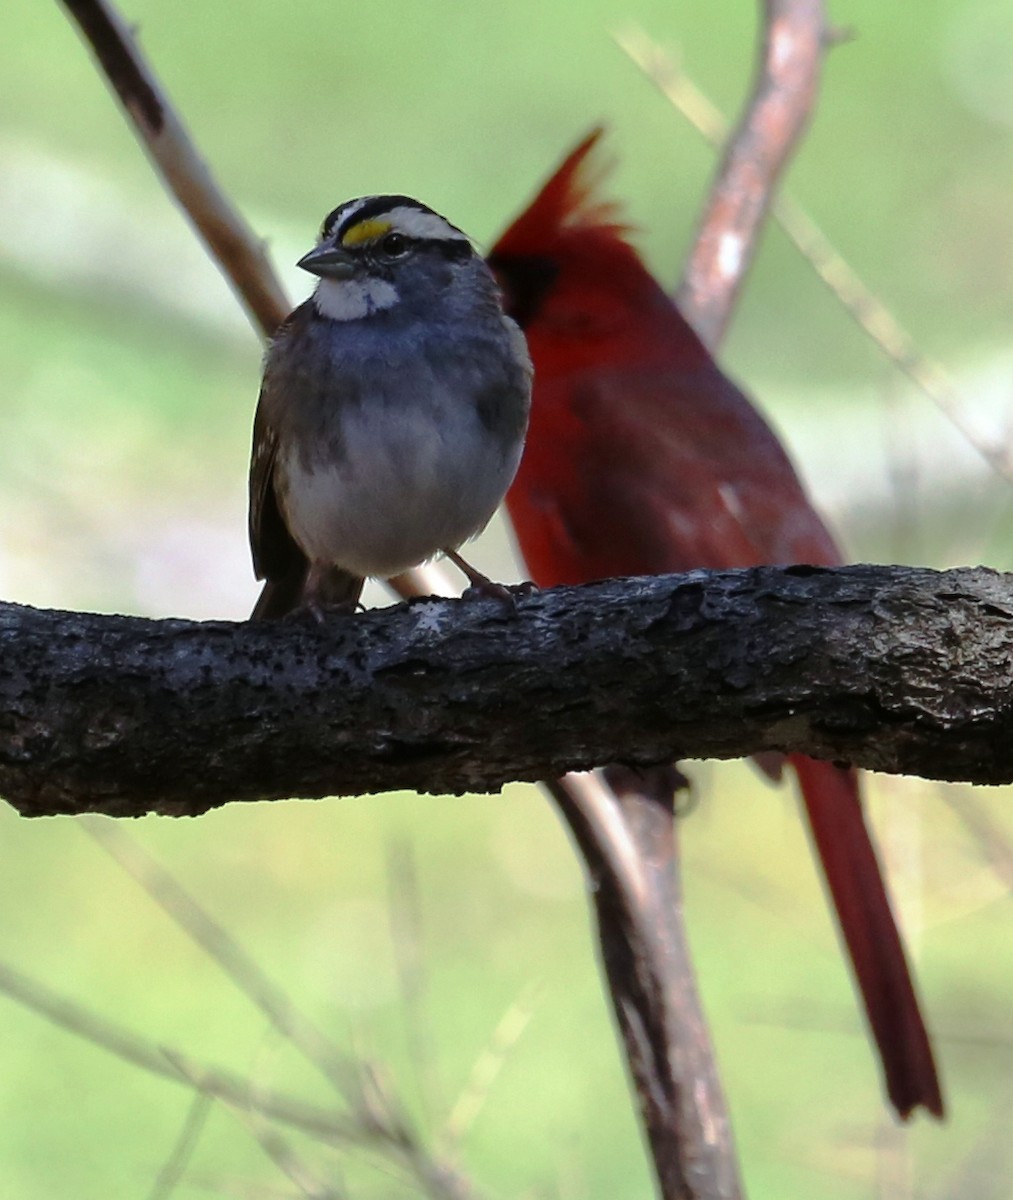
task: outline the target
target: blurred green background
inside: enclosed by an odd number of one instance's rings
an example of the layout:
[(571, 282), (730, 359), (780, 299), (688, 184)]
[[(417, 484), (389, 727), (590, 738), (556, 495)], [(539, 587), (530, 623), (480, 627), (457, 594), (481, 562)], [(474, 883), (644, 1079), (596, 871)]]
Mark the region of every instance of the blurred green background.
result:
[[(230, 294), (159, 187), (60, 7), (50, 0), (12, 0), (0, 45), (0, 503), (0, 585), (4, 598), (45, 606), (239, 619), (255, 597), (245, 540), (245, 472), (261, 350)], [(538, 791), (516, 786), (497, 798), (434, 799), (405, 796), (229, 808), (197, 821), (146, 820), (130, 828), (342, 1045), (380, 1062), (425, 1126), (438, 1137), (477, 1066), (500, 1065), (456, 1151), (486, 1196), (647, 1197), (651, 1192), (589, 940), (581, 876), (565, 837)], [(416, 194), (488, 243), (570, 144), (595, 121), (611, 122), (614, 180), (661, 278), (675, 282), (713, 166), (713, 154), (616, 47), (611, 35), (635, 22), (678, 51), (691, 75), (729, 112), (739, 106), (753, 63), (756, 11), (746, 0), (537, 3), (250, 1), (133, 0), (125, 11), (219, 178), (268, 242), (295, 297), (309, 290), (291, 264), (310, 245), (323, 213), (348, 196), (386, 190)], [(694, 766), (699, 803), (682, 825), (689, 921), (750, 1195), (761, 1199), (1009, 1197), (1013, 1071), (1010, 796), (898, 779), (869, 779), (870, 802), (938, 1040), (951, 1117), (899, 1131), (883, 1113), (877, 1079), (791, 794), (768, 789), (742, 764)], [(787, 184), (922, 345), (955, 373), (982, 436), (1006, 437), (1013, 398), (1013, 202), (1013, 9), (1006, 0), (938, 0), (915, 6), (839, 0), (831, 16), (857, 36), (830, 56), (819, 114)], [(869, 344), (778, 231), (770, 230), (723, 355), (780, 428), (855, 559), (1011, 566), (1010, 487), (988, 475), (960, 435)], [(334, 1098), (214, 967), (71, 820), (27, 822), (2, 812), (0, 959), (161, 1044), (326, 1101)], [(0, 996), (0, 1195), (17, 1199), (147, 1197), (178, 1136), (190, 1102), (184, 1088), (144, 1075)], [(215, 1106), (176, 1196), (299, 1194), (231, 1111)], [(294, 1140), (300, 1160), (357, 1195), (399, 1195), (404, 1186), (364, 1162)], [(475, 560), (497, 575), (516, 573), (503, 529), (485, 535)], [(505, 1050), (502, 1025), (528, 1023)], [(403, 883), (409, 846), (418, 887)]]

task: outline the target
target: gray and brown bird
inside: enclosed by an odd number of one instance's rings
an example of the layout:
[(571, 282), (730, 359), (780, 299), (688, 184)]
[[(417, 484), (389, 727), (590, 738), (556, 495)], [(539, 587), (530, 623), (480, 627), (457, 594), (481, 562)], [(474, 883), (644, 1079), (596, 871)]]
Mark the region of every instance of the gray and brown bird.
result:
[(390, 578), (444, 551), (465, 568), (455, 550), (485, 527), (512, 481), (521, 456), (530, 402), (531, 366), (523, 334), (503, 312), (494, 277), (465, 234), (427, 206), (403, 195), (381, 195), (349, 200), (327, 215), (317, 244), (298, 264), (319, 278), (315, 291), (279, 328), (268, 349), (254, 426), (250, 478), (249, 532), (256, 576), (266, 580), (252, 617), (277, 618), (297, 608), (355, 610), (366, 577)]

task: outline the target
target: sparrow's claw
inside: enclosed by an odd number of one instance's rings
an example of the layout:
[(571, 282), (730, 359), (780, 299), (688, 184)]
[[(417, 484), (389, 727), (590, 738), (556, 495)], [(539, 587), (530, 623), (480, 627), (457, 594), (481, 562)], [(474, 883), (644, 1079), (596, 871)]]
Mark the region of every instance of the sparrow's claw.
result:
[(485, 598), (495, 599), (503, 605), (504, 609), (512, 613), (516, 612), (516, 597), (512, 589), (506, 585), (500, 584), (487, 579), (475, 582), (463, 592), (462, 599), (468, 601)]

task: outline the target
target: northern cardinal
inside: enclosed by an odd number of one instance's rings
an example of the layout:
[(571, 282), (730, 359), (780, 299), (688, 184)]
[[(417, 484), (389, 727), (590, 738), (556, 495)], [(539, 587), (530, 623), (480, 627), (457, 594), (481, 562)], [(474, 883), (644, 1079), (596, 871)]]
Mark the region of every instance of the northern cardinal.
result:
[[(597, 129), (569, 154), (530, 204), (498, 240), (489, 258), (505, 293), (507, 309), (525, 330), (536, 373), (527, 446), (507, 503), (521, 553), (536, 585), (576, 584), (608, 577), (792, 563), (835, 565), (842, 561), (834, 540), (811, 505), (782, 446), (742, 391), (725, 375), (628, 241), (616, 207), (598, 197), (587, 159), (602, 133)], [(856, 773), (793, 754), (786, 760), (798, 778), (811, 831), (880, 1056), (890, 1102), (905, 1120), (919, 1104), (939, 1117), (944, 1109), (931, 1047), (876, 854), (865, 823)]]

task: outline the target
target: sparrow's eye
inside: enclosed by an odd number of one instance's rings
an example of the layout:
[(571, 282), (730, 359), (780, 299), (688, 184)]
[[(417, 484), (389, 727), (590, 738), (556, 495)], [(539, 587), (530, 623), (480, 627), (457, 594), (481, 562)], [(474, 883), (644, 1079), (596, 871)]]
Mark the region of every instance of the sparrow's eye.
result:
[(407, 253), (409, 246), (408, 238), (398, 232), (390, 232), (384, 236), (380, 243), (380, 249), (384, 256), (390, 258), (398, 258)]

